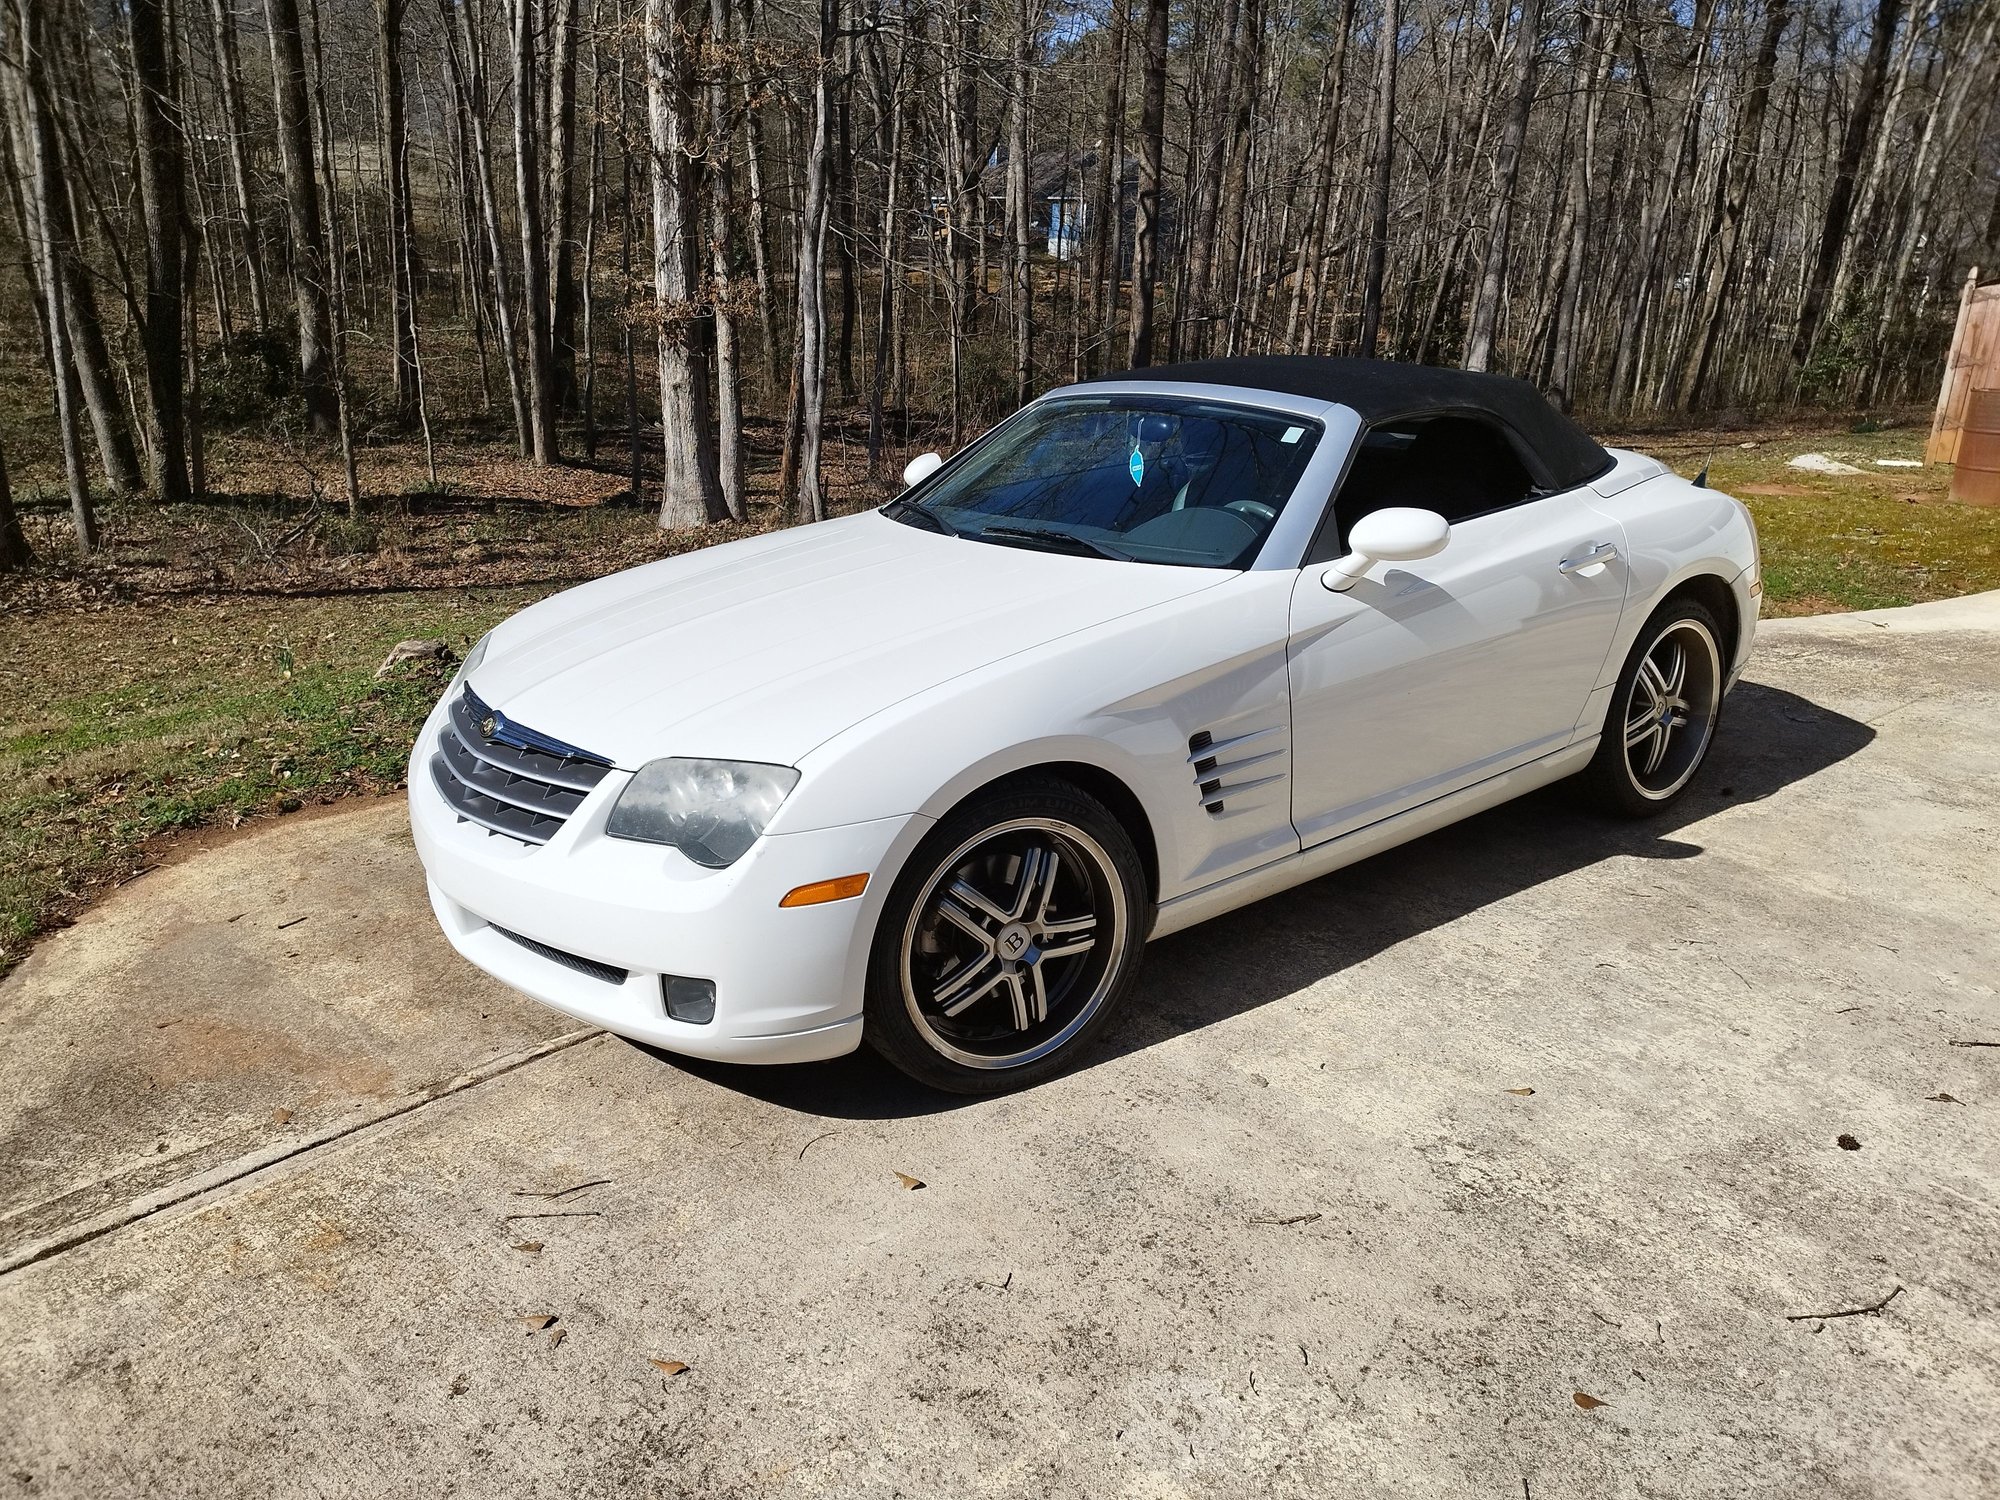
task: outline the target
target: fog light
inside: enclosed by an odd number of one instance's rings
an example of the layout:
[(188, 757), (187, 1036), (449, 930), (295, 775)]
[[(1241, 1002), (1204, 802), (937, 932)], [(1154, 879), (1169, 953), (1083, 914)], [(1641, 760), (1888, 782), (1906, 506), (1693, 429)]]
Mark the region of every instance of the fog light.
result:
[(707, 1024), (713, 1021), (715, 1010), (716, 989), (714, 981), (674, 976), (662, 976), (666, 1010), (670, 1018), (692, 1024)]

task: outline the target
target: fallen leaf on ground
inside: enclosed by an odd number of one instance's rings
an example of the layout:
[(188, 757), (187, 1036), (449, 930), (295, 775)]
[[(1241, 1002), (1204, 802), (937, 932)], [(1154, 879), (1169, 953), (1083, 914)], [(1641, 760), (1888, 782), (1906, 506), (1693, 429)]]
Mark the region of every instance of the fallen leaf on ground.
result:
[(548, 1314), (520, 1315), (516, 1320), (523, 1324), (529, 1333), (539, 1332), (557, 1322), (557, 1315)]
[(682, 1361), (656, 1358), (649, 1358), (649, 1363), (655, 1367), (663, 1374), (670, 1377), (687, 1372), (691, 1367)]
[(1942, 1092), (1926, 1097), (1928, 1102), (1943, 1102), (1963, 1105), (1963, 1101), (1948, 1093)]
[(289, 1123), (293, 1116), (293, 1112), (288, 1108), (280, 1107), (273, 1110), (271, 1117), (272, 1124), (283, 1125)]
[(1576, 1406), (1587, 1411), (1610, 1404), (1580, 1390), (1573, 1393), (1573, 1400)]
[(898, 1171), (894, 1175), (904, 1189), (913, 1191), (925, 1188), (927, 1184), (922, 1180), (902, 1172)]
[(517, 1251), (531, 1254), (541, 1252), (544, 1243), (540, 1241), (526, 1241), (514, 1244), (512, 1248)]
[(1518, 1088), (1510, 1088), (1503, 1091), (1509, 1094), (1517, 1096), (1531, 1096), (1536, 1092), (1534, 1088), (1530, 1087), (1520, 1087)]
[(558, 1326), (550, 1333), (550, 1348), (559, 1347), (567, 1336), (567, 1330)]

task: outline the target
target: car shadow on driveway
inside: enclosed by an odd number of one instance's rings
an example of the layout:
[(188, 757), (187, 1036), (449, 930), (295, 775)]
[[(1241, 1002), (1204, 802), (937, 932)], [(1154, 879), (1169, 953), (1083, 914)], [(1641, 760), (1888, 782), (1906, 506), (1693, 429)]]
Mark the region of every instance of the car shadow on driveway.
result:
[[(1225, 1020), (1282, 998), (1411, 938), (1550, 880), (1614, 857), (1689, 860), (1705, 850), (1675, 837), (1680, 830), (1730, 806), (1762, 800), (1857, 753), (1875, 737), (1873, 728), (1789, 692), (1746, 681), (1731, 694), (1712, 755), (1690, 792), (1666, 814), (1646, 822), (1610, 819), (1585, 808), (1561, 783), (1149, 946), (1140, 978), (1108, 1032), (1079, 1066), (1085, 1069)], [(710, 1063), (645, 1049), (675, 1067), (783, 1108), (818, 1116), (859, 1120), (909, 1117), (952, 1110), (980, 1101), (937, 1093), (904, 1078), (865, 1047), (848, 1057), (821, 1064), (766, 1068)]]

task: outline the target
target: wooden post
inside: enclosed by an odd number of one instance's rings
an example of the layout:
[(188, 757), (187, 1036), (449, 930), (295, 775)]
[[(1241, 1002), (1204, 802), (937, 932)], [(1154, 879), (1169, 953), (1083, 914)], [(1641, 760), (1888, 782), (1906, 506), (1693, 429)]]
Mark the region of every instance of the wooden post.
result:
[(1957, 428), (1945, 431), (1948, 415), (1955, 398), (1963, 346), (1972, 299), (1978, 287), (1979, 267), (1971, 267), (1962, 288), (1960, 304), (1925, 458), (1927, 464), (1949, 462), (1955, 456)]

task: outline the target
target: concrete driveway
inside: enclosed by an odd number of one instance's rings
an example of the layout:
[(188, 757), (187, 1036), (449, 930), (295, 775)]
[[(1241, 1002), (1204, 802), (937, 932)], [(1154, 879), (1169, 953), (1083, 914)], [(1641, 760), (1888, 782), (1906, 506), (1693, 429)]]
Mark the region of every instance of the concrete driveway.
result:
[(456, 961), (433, 931), (397, 803), (281, 825), (147, 876), (39, 951), (0, 992), (0, 1494), (936, 1496), (1995, 1496), (2000, 1472), (2000, 594), (1940, 607), (1770, 626), (1698, 792), (1664, 824), (1613, 826), (1571, 810), (1558, 789), (1156, 946), (1117, 1036), (1079, 1073), (1021, 1096), (964, 1105), (915, 1093), (868, 1059), (762, 1073), (675, 1063), (518, 1001)]

